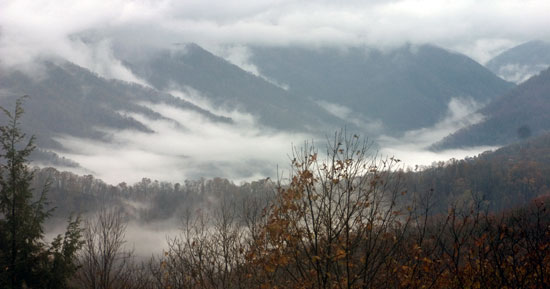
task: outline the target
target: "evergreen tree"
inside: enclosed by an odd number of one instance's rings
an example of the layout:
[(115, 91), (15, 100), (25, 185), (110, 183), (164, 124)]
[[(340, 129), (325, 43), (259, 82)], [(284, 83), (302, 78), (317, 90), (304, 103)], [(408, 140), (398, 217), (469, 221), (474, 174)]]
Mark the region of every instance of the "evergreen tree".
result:
[[(22, 98), (16, 101), (15, 110), (11, 112), (1, 106), (0, 108), (8, 118), (8, 124), (0, 127), (0, 269), (0, 288), (66, 288), (66, 281), (75, 270), (74, 257), (80, 245), (80, 236), (79, 219), (69, 221), (69, 225), (64, 237), (59, 236), (52, 242), (51, 246), (47, 246), (43, 240), (43, 222), (49, 216), (51, 211), (46, 209), (46, 198), (47, 184), (35, 198), (31, 186), (33, 172), (27, 164), (28, 157), (35, 148), (33, 136), (29, 138), (20, 130), (20, 119), (23, 113)], [(66, 270), (62, 274), (59, 269)]]

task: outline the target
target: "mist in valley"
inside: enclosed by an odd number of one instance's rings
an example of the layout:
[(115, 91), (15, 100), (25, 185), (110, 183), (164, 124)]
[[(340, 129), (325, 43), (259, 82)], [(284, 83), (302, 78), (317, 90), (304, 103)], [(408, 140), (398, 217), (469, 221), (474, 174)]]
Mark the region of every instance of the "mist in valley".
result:
[[(100, 274), (105, 288), (289, 288), (330, 287), (419, 288), (431, 281), (434, 288), (494, 287), (529, 288), (546, 283), (539, 271), (550, 272), (549, 223), (546, 208), (550, 185), (550, 99), (550, 17), (550, 1), (495, 0), (444, 2), (434, 0), (360, 1), (231, 1), (93, 1), (9, 0), (0, 3), (0, 224), (0, 284), (1, 288), (92, 288)], [(9, 247), (30, 245), (28, 258), (17, 257), (22, 250)], [(32, 235), (27, 243), (17, 243), (19, 234)], [(25, 266), (32, 269), (17, 276), (16, 271)], [(104, 245), (117, 249), (108, 257)], [(34, 135), (36, 143), (23, 146)], [(532, 235), (536, 245), (524, 241)], [(102, 269), (99, 260), (113, 268)]]

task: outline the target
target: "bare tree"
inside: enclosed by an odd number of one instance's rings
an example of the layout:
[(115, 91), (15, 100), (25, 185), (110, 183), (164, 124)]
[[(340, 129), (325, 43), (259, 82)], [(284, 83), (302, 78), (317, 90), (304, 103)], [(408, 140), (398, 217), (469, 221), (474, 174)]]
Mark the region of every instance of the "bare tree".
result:
[(125, 249), (125, 234), (127, 225), (124, 220), (124, 217), (120, 210), (112, 209), (103, 209), (97, 214), (93, 220), (85, 222), (84, 240), (85, 242), (81, 252), (80, 261), (80, 269), (77, 275), (81, 288), (94, 289), (106, 289), (127, 288), (133, 278), (133, 251)]
[(189, 212), (184, 219), (181, 234), (168, 240), (168, 249), (160, 260), (156, 260), (151, 263), (152, 272), (157, 288), (169, 287), (178, 288), (248, 288), (249, 277), (253, 268), (247, 264), (246, 254), (249, 250), (248, 247), (251, 243), (247, 226), (234, 202), (221, 200), (220, 205), (211, 211), (197, 210), (191, 216)]

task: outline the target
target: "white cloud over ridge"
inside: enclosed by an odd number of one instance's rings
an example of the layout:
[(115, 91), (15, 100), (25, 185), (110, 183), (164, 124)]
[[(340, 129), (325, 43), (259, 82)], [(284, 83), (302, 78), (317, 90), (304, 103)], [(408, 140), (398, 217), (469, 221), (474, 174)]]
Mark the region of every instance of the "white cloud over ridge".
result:
[(75, 161), (88, 170), (95, 176), (113, 185), (123, 181), (134, 183), (146, 177), (162, 181), (180, 182), (186, 179), (196, 179), (202, 177), (222, 177), (238, 181), (256, 180), (276, 175), (277, 165), (286, 166), (288, 162), (287, 152), (290, 151), (292, 140), (304, 140), (312, 137), (307, 135), (276, 132), (264, 132), (253, 122), (253, 118), (243, 116), (240, 121), (230, 124), (213, 122), (198, 113), (161, 104), (145, 104), (152, 109), (173, 121), (153, 120), (137, 114), (129, 115), (146, 124), (156, 132), (151, 134), (131, 130), (119, 131), (105, 131), (112, 134), (112, 140), (108, 142), (97, 140), (81, 139), (69, 136), (61, 136), (57, 139), (63, 144), (65, 151), (57, 151), (58, 154)]
[[(196, 42), (261, 78), (261, 72), (248, 61), (246, 45), (297, 45), (310, 47), (367, 45), (383, 49), (407, 43), (431, 43), (464, 53), (483, 63), (506, 48), (533, 39), (550, 40), (550, 0), (482, 0), (444, 1), (440, 0), (342, 1), (237, 0), (233, 1), (207, 0), (87, 0), (79, 1), (57, 0), (2, 0), (0, 4), (0, 66), (17, 67), (40, 58), (64, 58), (106, 77), (147, 84), (129, 71), (114, 57), (111, 49), (114, 44), (131, 47), (150, 46), (171, 47), (175, 43)], [(145, 119), (139, 115), (132, 115), (151, 126), (157, 133), (149, 134), (128, 131), (113, 133), (113, 144), (62, 136), (61, 141), (71, 153), (58, 153), (78, 162), (108, 182), (136, 181), (143, 177), (165, 180), (179, 180), (201, 176), (221, 176), (236, 179), (255, 179), (271, 174), (279, 163), (284, 165), (292, 142), (307, 140), (310, 136), (261, 131), (251, 116), (237, 111), (218, 111), (195, 97), (195, 103), (216, 113), (229, 116), (238, 122), (234, 125), (213, 123), (190, 112), (163, 106), (151, 106), (157, 111), (176, 120), (180, 127), (168, 122)], [(449, 118), (434, 127), (410, 132), (398, 140), (382, 139), (382, 145), (388, 148), (382, 152), (401, 158), (411, 155), (411, 162), (440, 160), (461, 155), (454, 152), (440, 156), (425, 150), (428, 143), (462, 125), (464, 107), (469, 111), (468, 103), (451, 103)], [(325, 104), (326, 108), (342, 115), (347, 113), (346, 108)], [(397, 141), (414, 145), (406, 147), (396, 145)], [(179, 96), (189, 97), (189, 90)], [(375, 122), (373, 129), (382, 125)]]
[(430, 127), (408, 131), (398, 138), (381, 135), (377, 140), (381, 147), (381, 151), (382, 155), (394, 156), (398, 159), (402, 160), (405, 167), (412, 168), (416, 166), (428, 166), (435, 162), (446, 161), (452, 158), (458, 159), (462, 158), (475, 156), (485, 151), (496, 149), (498, 147), (485, 146), (462, 149), (453, 149), (435, 152), (428, 149), (431, 145), (453, 132), (457, 131), (461, 128), (478, 123), (484, 120), (484, 116), (476, 112), (482, 105), (467, 97), (457, 97), (451, 99), (448, 105), (448, 110), (446, 116), (442, 120)]
[(546, 69), (550, 66), (550, 64), (540, 63), (542, 64), (534, 65), (510, 64), (502, 65), (504, 66), (499, 67), (498, 71), (498, 75), (502, 78), (508, 81), (515, 82), (513, 83), (519, 84), (527, 80), (533, 76)]
[[(104, 131), (112, 134), (109, 142), (98, 140), (81, 139), (69, 136), (61, 136), (57, 139), (66, 149), (55, 153), (77, 162), (89, 173), (111, 184), (122, 182), (135, 183), (146, 177), (162, 181), (181, 182), (186, 179), (221, 177), (230, 179), (237, 182), (255, 180), (268, 177), (276, 178), (278, 167), (284, 176), (289, 165), (289, 154), (292, 150), (292, 145), (308, 140), (316, 142), (312, 135), (270, 131), (266, 131), (259, 127), (252, 116), (236, 111), (224, 111), (218, 108), (218, 114), (233, 117), (234, 123), (220, 123), (214, 122), (195, 112), (181, 109), (162, 104), (141, 103), (167, 118), (163, 120), (153, 120), (138, 114), (127, 114), (137, 120), (147, 124), (155, 133), (144, 133), (131, 130), (119, 131)], [(467, 98), (455, 98), (450, 101), (447, 117), (432, 127), (407, 132), (400, 139), (382, 136), (375, 140), (382, 146), (378, 155), (382, 157), (393, 156), (401, 160), (406, 167), (423, 166), (450, 159), (476, 155), (493, 147), (481, 147), (433, 152), (428, 149), (429, 145), (461, 127), (481, 121), (484, 117), (474, 112), (480, 105)], [(180, 96), (208, 108), (208, 104), (195, 99), (198, 95), (180, 92)], [(325, 143), (321, 140), (315, 146), (323, 152)]]
[(250, 73), (265, 80), (270, 83), (275, 85), (287, 91), (290, 88), (287, 84), (281, 83), (262, 74), (258, 68), (255, 64), (251, 63), (249, 59), (252, 55), (249, 48), (245, 46), (241, 45), (232, 45), (228, 46), (224, 45), (225, 46), (219, 46), (215, 49), (214, 53), (222, 57), (233, 64)]
[(329, 113), (337, 117), (350, 122), (360, 127), (365, 129), (366, 131), (376, 135), (383, 131), (383, 122), (380, 120), (368, 120), (363, 117), (361, 117), (352, 111), (352, 109), (343, 105), (329, 102), (320, 100), (322, 101), (317, 101), (318, 104)]
[[(261, 1), (249, 0), (227, 1), (213, 0), (159, 1), (137, 0), (91, 1), (43, 0), (5, 0), (0, 3), (0, 51), (3, 65), (12, 65), (31, 60), (38, 56), (63, 56), (76, 63), (87, 65), (86, 46), (77, 35), (94, 35), (101, 39), (110, 39), (123, 42), (129, 45), (153, 45), (168, 46), (176, 42), (196, 42), (207, 47), (226, 44), (285, 45), (292, 44), (308, 46), (331, 45), (371, 45), (379, 47), (390, 47), (406, 43), (430, 43), (467, 53), (482, 63), (506, 47), (531, 39), (550, 40), (550, 16), (550, 2), (543, 0), (481, 0), (448, 1), (432, 0), (359, 1), (296, 1), (274, 0)], [(110, 74), (103, 68), (100, 72)]]

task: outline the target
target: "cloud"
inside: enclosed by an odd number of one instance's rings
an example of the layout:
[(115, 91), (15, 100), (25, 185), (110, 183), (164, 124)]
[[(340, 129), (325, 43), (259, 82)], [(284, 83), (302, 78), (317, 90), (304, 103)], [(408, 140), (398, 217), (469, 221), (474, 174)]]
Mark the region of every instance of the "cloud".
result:
[[(403, 136), (399, 141), (408, 145), (413, 144), (420, 148), (427, 148), (428, 146), (454, 132), (461, 128), (478, 123), (484, 120), (484, 116), (475, 112), (483, 106), (470, 98), (457, 98), (455, 97), (450, 100), (448, 104), (448, 110), (446, 116), (440, 121), (431, 127), (418, 129), (405, 132)], [(381, 141), (386, 143), (390, 141), (396, 142), (391, 137), (382, 136)]]
[(472, 42), (467, 42), (455, 44), (452, 49), (460, 52), (464, 54), (472, 57), (480, 63), (485, 65), (489, 60), (510, 48), (515, 46), (521, 44), (522, 40), (518, 40), (502, 38), (494, 37), (496, 38), (490, 38), (478, 39)]
[(173, 121), (149, 119), (142, 115), (131, 114), (136, 119), (146, 124), (156, 132), (151, 134), (134, 131), (108, 131), (111, 135), (111, 142), (95, 140), (81, 139), (69, 136), (61, 136), (57, 139), (65, 146), (65, 151), (57, 151), (58, 154), (75, 161), (85, 168), (90, 170), (97, 177), (113, 185), (123, 181), (133, 183), (144, 177), (165, 181), (180, 182), (186, 179), (194, 179), (202, 177), (225, 177), (236, 181), (247, 180), (256, 180), (262, 178), (275, 176), (277, 165), (286, 166), (288, 162), (287, 152), (290, 151), (292, 140), (312, 139), (309, 135), (277, 132), (267, 132), (257, 127), (252, 117), (243, 116), (237, 119), (236, 123), (230, 124), (213, 122), (198, 113), (161, 104), (145, 104), (150, 108)]
[(364, 128), (368, 132), (374, 135), (381, 133), (383, 129), (383, 124), (381, 120), (368, 120), (354, 112), (348, 107), (343, 105), (329, 102), (320, 100), (322, 101), (317, 101), (318, 104), (328, 112), (333, 115), (337, 117), (350, 122), (354, 124), (358, 127)]
[(0, 3), (0, 24), (1, 28), (0, 49), (3, 65), (12, 66), (19, 63), (31, 61), (37, 57), (56, 56), (66, 57), (75, 62), (93, 66), (88, 60), (94, 52), (88, 51), (81, 37), (93, 35), (99, 41), (105, 39), (130, 45), (149, 45), (166, 47), (176, 42), (195, 42), (208, 47), (227, 44), (248, 45), (299, 45), (308, 46), (331, 45), (371, 45), (379, 47), (391, 47), (405, 43), (432, 43), (468, 54), (482, 63), (503, 49), (524, 41), (535, 39), (550, 40), (550, 17), (546, 14), (550, 9), (550, 2), (543, 0), (481, 0), (450, 1), (430, 0), (359, 1), (289, 1), (279, 0), (257, 1), (248, 0), (228, 1), (212, 0), (162, 1), (132, 0), (98, 1), (7, 0)]
[(449, 103), (446, 117), (435, 125), (431, 127), (405, 132), (402, 137), (396, 138), (383, 135), (377, 140), (381, 147), (381, 154), (395, 157), (401, 160), (406, 167), (423, 166), (431, 165), (433, 162), (444, 161), (454, 158), (459, 159), (469, 156), (473, 156), (485, 151), (496, 149), (496, 147), (483, 146), (464, 149), (457, 149), (441, 151), (436, 152), (429, 150), (429, 146), (461, 128), (481, 122), (485, 117), (476, 111), (482, 106), (469, 98), (452, 98)]
[[(55, 152), (62, 156), (74, 160), (97, 177), (111, 184), (116, 184), (123, 181), (131, 183), (138, 181), (145, 177), (162, 181), (180, 182), (186, 179), (194, 179), (202, 177), (223, 177), (239, 182), (277, 176), (277, 167), (285, 170), (289, 163), (289, 154), (294, 144), (313, 139), (311, 135), (268, 131), (259, 127), (251, 115), (237, 111), (225, 111), (220, 108), (215, 108), (218, 114), (232, 117), (234, 123), (222, 123), (214, 122), (195, 112), (160, 104), (141, 103), (169, 119), (153, 120), (138, 114), (128, 115), (148, 125), (155, 132), (151, 134), (128, 130), (122, 131), (105, 131), (111, 134), (110, 142), (61, 136), (57, 139), (66, 149)], [(376, 140), (381, 147), (379, 156), (393, 156), (402, 160), (406, 166), (429, 165), (433, 162), (475, 155), (493, 147), (478, 147), (465, 150), (451, 150), (440, 152), (433, 152), (426, 149), (433, 143), (459, 128), (481, 121), (484, 117), (474, 112), (481, 106), (468, 98), (455, 98), (450, 101), (447, 117), (432, 127), (407, 132), (400, 138), (382, 136)], [(212, 109), (197, 92), (192, 93), (179, 91), (179, 96), (204, 107)], [(320, 149), (325, 142), (319, 141)]]
[[(195, 42), (220, 54), (250, 72), (261, 76), (261, 72), (249, 63), (246, 45), (298, 45), (310, 47), (329, 45), (335, 46), (368, 45), (378, 48), (390, 48), (406, 43), (422, 44), (427, 42), (465, 53), (483, 63), (502, 50), (524, 41), (533, 39), (550, 40), (550, 16), (550, 2), (545, 0), (486, 0), (442, 1), (438, 0), (340, 1), (239, 0), (235, 1), (205, 0), (158, 0), (88, 0), (80, 1), (58, 0), (5, 0), (0, 2), (0, 66), (15, 67), (42, 58), (63, 58), (90, 69), (103, 76), (146, 84), (123, 66), (113, 55), (112, 47), (119, 45), (127, 47), (171, 47), (175, 43)], [(308, 139), (307, 135), (295, 135), (262, 131), (251, 116), (237, 111), (223, 112), (238, 120), (236, 124), (213, 123), (191, 112), (160, 106), (153, 108), (177, 121), (182, 126), (176, 127), (173, 122), (154, 121), (138, 116), (155, 130), (154, 135), (127, 131), (112, 132), (114, 144), (59, 136), (70, 152), (63, 154), (95, 172), (109, 182), (138, 180), (144, 176), (165, 180), (181, 179), (208, 173), (237, 179), (256, 178), (270, 173), (277, 163), (286, 163), (286, 153), (292, 141)], [(452, 119), (461, 111), (451, 103), (449, 119), (432, 128), (410, 132), (400, 140), (380, 139), (388, 146), (387, 152), (405, 152), (404, 147), (395, 145), (399, 141), (411, 145), (411, 150), (424, 151), (428, 141), (438, 137), (463, 124)], [(190, 88), (173, 88), (189, 94)], [(329, 109), (345, 109), (328, 105)], [(230, 47), (225, 52), (220, 47)]]
[(498, 67), (498, 75), (502, 78), (508, 81), (514, 82), (518, 84), (523, 82), (542, 71), (550, 67), (550, 64), (543, 63), (536, 65), (508, 64)]
[[(167, 220), (145, 223), (131, 221), (126, 224), (126, 228), (124, 236), (125, 242), (122, 247), (122, 250), (127, 250), (132, 251), (137, 262), (146, 262), (150, 260), (151, 256), (158, 256), (163, 254), (164, 250), (168, 250), (168, 244), (167, 240), (179, 237), (182, 233), (182, 220), (168, 219)], [(45, 233), (44, 240), (49, 243), (53, 241), (59, 234), (63, 235), (66, 231), (66, 218), (53, 218), (48, 220), (45, 229)], [(90, 220), (96, 217), (94, 213), (88, 213), (81, 217), (85, 220)], [(133, 216), (130, 217), (132, 221)]]
[(222, 57), (233, 64), (250, 73), (256, 76), (260, 77), (268, 82), (286, 90), (290, 89), (287, 84), (281, 83), (262, 74), (256, 65), (249, 61), (252, 54), (249, 49), (249, 48), (243, 45), (225, 45), (223, 46), (214, 47), (214, 53)]

